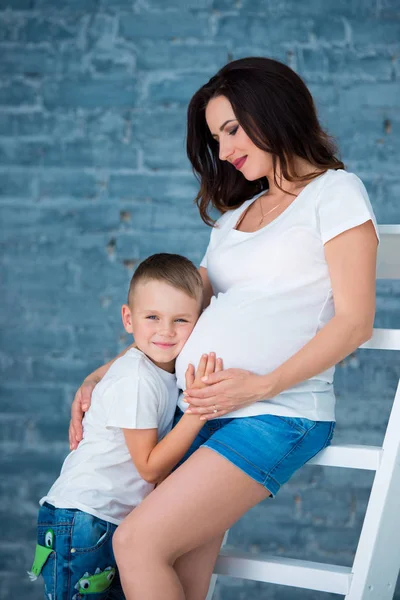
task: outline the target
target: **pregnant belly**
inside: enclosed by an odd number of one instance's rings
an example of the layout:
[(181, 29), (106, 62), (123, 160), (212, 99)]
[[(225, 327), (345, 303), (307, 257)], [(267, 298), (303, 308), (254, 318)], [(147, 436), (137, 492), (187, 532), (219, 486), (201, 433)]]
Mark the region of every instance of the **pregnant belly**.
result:
[(294, 327), (293, 322), (293, 314), (290, 319), (281, 306), (278, 316), (276, 309), (276, 302), (270, 302), (264, 297), (261, 302), (254, 301), (251, 306), (238, 302), (234, 308), (232, 302), (226, 303), (224, 297), (218, 296), (203, 313), (177, 360), (176, 371), (178, 385), (181, 389), (185, 389), (185, 372), (189, 362), (196, 367), (202, 354), (213, 351), (224, 360), (224, 368), (243, 368), (259, 374), (266, 374), (274, 369), (296, 352), (315, 334), (315, 324), (307, 322), (297, 313)]

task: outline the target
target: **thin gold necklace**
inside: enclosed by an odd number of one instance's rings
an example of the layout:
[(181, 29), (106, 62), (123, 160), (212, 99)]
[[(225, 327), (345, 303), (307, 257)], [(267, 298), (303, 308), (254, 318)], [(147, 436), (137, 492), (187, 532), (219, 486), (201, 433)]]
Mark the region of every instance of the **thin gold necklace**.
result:
[(262, 208), (261, 200), (262, 196), (259, 197), (260, 202), (259, 203), (261, 215), (261, 218), (258, 224), (258, 228), (261, 225), (267, 215), (268, 215), (272, 212), (282, 204), (283, 200), (268, 211), (265, 213), (263, 213)]

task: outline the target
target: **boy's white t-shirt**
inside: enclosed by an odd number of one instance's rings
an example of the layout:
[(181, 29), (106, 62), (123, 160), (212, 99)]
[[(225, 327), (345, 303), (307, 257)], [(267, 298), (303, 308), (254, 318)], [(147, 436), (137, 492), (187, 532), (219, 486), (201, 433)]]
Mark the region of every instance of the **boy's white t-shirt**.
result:
[[(334, 305), (330, 278), (323, 245), (342, 232), (371, 220), (377, 230), (376, 221), (365, 187), (357, 176), (342, 170), (328, 170), (306, 186), (284, 212), (263, 228), (251, 233), (236, 230), (235, 226), (243, 212), (260, 194), (245, 202), (242, 206), (223, 215), (212, 230), (209, 246), (201, 265), (206, 268), (214, 293), (210, 304), (202, 314), (176, 362), (177, 386), (184, 390), (185, 382), (184, 376), (188, 363), (197, 365), (201, 355), (213, 351), (224, 360), (224, 368), (242, 368), (261, 375), (273, 371), (297, 352), (334, 316)], [(331, 368), (283, 392), (270, 400), (258, 402), (228, 414), (222, 418), (272, 414), (326, 421), (335, 420), (335, 398), (332, 385), (335, 368)], [(183, 411), (188, 407), (181, 395), (178, 404)]]
[(40, 505), (46, 501), (58, 508), (76, 508), (117, 525), (151, 492), (154, 486), (141, 478), (133, 462), (126, 445), (122, 429), (146, 429), (157, 428), (159, 440), (171, 430), (178, 397), (178, 391), (175, 374), (171, 374), (157, 367), (139, 350), (132, 348), (113, 363), (104, 377), (96, 386), (93, 393), (91, 405), (83, 420), (84, 436), (77, 449), (69, 454), (65, 460), (60, 475), (46, 496), (40, 500)]

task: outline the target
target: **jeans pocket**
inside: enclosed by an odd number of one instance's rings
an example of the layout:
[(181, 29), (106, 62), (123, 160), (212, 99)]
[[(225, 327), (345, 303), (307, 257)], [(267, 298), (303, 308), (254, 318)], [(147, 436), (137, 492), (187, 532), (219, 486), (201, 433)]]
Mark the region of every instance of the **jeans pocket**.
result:
[(71, 535), (71, 547), (74, 553), (82, 553), (95, 551), (101, 547), (110, 540), (116, 527), (110, 523), (84, 512), (77, 511), (74, 518)]

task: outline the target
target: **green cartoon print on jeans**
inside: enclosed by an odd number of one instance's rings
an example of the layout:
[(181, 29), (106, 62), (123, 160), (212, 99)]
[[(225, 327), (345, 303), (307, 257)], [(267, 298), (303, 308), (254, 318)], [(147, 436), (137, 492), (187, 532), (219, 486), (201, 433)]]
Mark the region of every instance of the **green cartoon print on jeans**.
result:
[[(109, 588), (115, 576), (116, 569), (108, 566), (103, 572), (98, 568), (93, 576), (87, 572), (79, 580), (75, 587), (79, 594), (84, 595), (102, 592)], [(77, 594), (74, 595), (72, 600), (77, 599)]]
[(38, 544), (36, 546), (34, 560), (31, 570), (28, 573), (29, 577), (32, 581), (36, 581), (41, 572), (43, 567), (47, 560), (49, 556), (53, 551), (54, 541), (54, 533), (52, 529), (48, 529), (45, 534), (45, 547)]
[[(87, 572), (80, 578), (75, 586), (78, 593), (74, 595), (72, 600), (78, 599), (78, 594), (85, 595), (102, 592), (108, 589), (111, 585), (116, 573), (116, 569), (110, 566), (102, 571), (98, 567), (92, 576)], [(48, 529), (45, 534), (45, 546), (38, 544), (36, 546), (34, 561), (31, 570), (28, 574), (31, 581), (37, 580), (49, 556), (54, 550), (54, 533), (52, 529)]]

